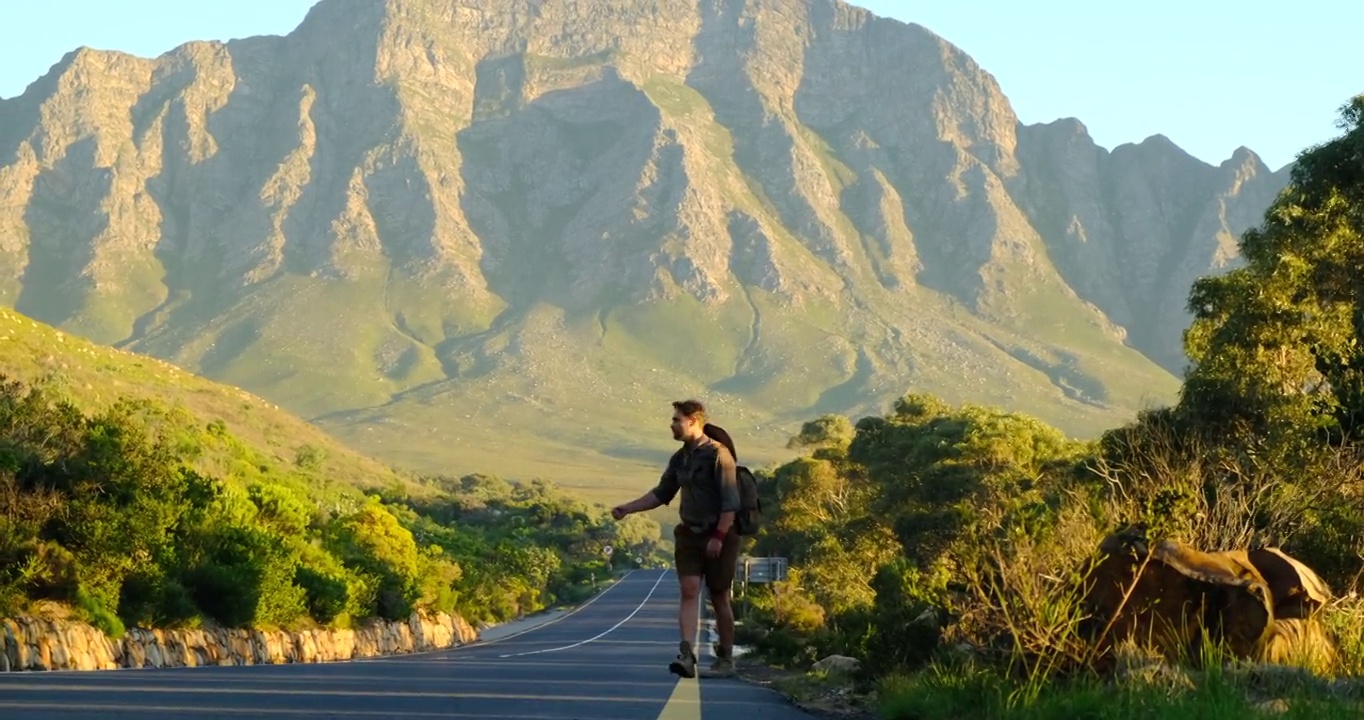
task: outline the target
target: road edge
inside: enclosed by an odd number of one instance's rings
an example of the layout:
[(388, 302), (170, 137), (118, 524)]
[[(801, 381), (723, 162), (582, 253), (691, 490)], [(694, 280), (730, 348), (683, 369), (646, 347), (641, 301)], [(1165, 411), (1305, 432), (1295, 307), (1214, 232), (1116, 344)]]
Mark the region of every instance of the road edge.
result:
[[(489, 628), (479, 631), (479, 636), (474, 642), (456, 646), (449, 649), (463, 649), (488, 646), (517, 637), (553, 624), (572, 616), (591, 605), (599, 599), (617, 587), (627, 578), (639, 570), (632, 569), (615, 578), (609, 585), (585, 601), (576, 606), (558, 611), (550, 611), (538, 613), (542, 620), (528, 625), (507, 635), (483, 640), (482, 635)], [(505, 626), (510, 623), (503, 623), (499, 626)], [(526, 621), (537, 616), (532, 615)]]

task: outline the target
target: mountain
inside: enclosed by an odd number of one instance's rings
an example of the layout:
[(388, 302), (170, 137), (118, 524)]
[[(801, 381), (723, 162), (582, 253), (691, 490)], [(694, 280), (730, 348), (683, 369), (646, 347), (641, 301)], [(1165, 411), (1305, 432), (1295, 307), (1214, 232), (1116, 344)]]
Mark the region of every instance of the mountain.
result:
[(867, 413), (911, 389), (1028, 412), (1086, 437), (1176, 393), (1190, 281), (1235, 263), (1235, 242), (1288, 180), (1245, 149), (1214, 168), (1158, 137), (1109, 151), (1097, 146), (1077, 120), (1023, 126), (995, 80), (959, 49), (927, 30), (831, 0), (322, 0), (289, 36), (187, 44), (154, 60), (79, 48), (0, 111), (0, 302), (75, 334), (163, 359), (267, 397), (361, 449), (398, 465), (430, 471), (541, 475), (597, 492), (651, 483), (671, 443), (665, 428), (672, 398), (704, 396), (752, 463), (774, 459), (802, 421), (822, 412)]

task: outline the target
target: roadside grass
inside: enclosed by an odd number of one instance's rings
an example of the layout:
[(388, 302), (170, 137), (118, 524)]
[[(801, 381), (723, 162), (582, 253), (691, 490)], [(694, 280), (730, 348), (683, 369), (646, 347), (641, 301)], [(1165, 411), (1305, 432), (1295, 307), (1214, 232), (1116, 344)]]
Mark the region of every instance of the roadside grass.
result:
[(1325, 686), (1306, 677), (1290, 678), (1278, 683), (1266, 683), (1256, 671), (1238, 672), (1210, 671), (1197, 676), (1176, 673), (1164, 682), (1143, 680), (1105, 681), (1094, 678), (1048, 683), (1033, 693), (993, 669), (936, 665), (915, 674), (889, 676), (879, 685), (879, 717), (888, 720), (963, 720), (979, 718), (1006, 720), (1225, 720), (1272, 716), (1286, 719), (1339, 720), (1364, 716), (1358, 688), (1343, 684)]

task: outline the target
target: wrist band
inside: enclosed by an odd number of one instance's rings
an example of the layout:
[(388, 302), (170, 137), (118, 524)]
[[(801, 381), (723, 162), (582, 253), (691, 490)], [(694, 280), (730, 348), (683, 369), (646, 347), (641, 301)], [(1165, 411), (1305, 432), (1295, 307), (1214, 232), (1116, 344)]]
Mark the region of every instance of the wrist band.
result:
[(711, 536), (714, 539), (723, 541), (728, 533), (722, 532), (717, 528), (712, 531)]

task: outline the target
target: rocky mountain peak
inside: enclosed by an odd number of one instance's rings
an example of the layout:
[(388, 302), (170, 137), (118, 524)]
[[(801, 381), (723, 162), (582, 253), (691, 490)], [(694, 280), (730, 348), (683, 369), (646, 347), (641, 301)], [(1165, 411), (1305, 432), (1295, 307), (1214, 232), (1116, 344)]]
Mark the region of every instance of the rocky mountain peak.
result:
[(154, 60), (81, 49), (0, 111), (0, 300), (70, 331), (168, 359), (267, 396), (382, 454), (396, 447), (439, 463), (517, 452), (490, 429), (457, 443), (446, 417), (477, 413), (488, 428), (535, 428), (535, 449), (584, 441), (540, 425), (545, 413), (590, 413), (586, 399), (616, 407), (593, 432), (626, 439), (663, 398), (702, 393), (785, 442), (783, 424), (817, 412), (874, 410), (909, 387), (1030, 410), (1068, 428), (1095, 428), (1176, 387), (1188, 283), (1234, 262), (1235, 241), (1287, 179), (1240, 150), (1219, 168), (1195, 160), (1162, 135), (1106, 151), (1076, 118), (1023, 126), (993, 77), (957, 47), (920, 26), (883, 18), (837, 0), (323, 0), (289, 36), (187, 44)]

